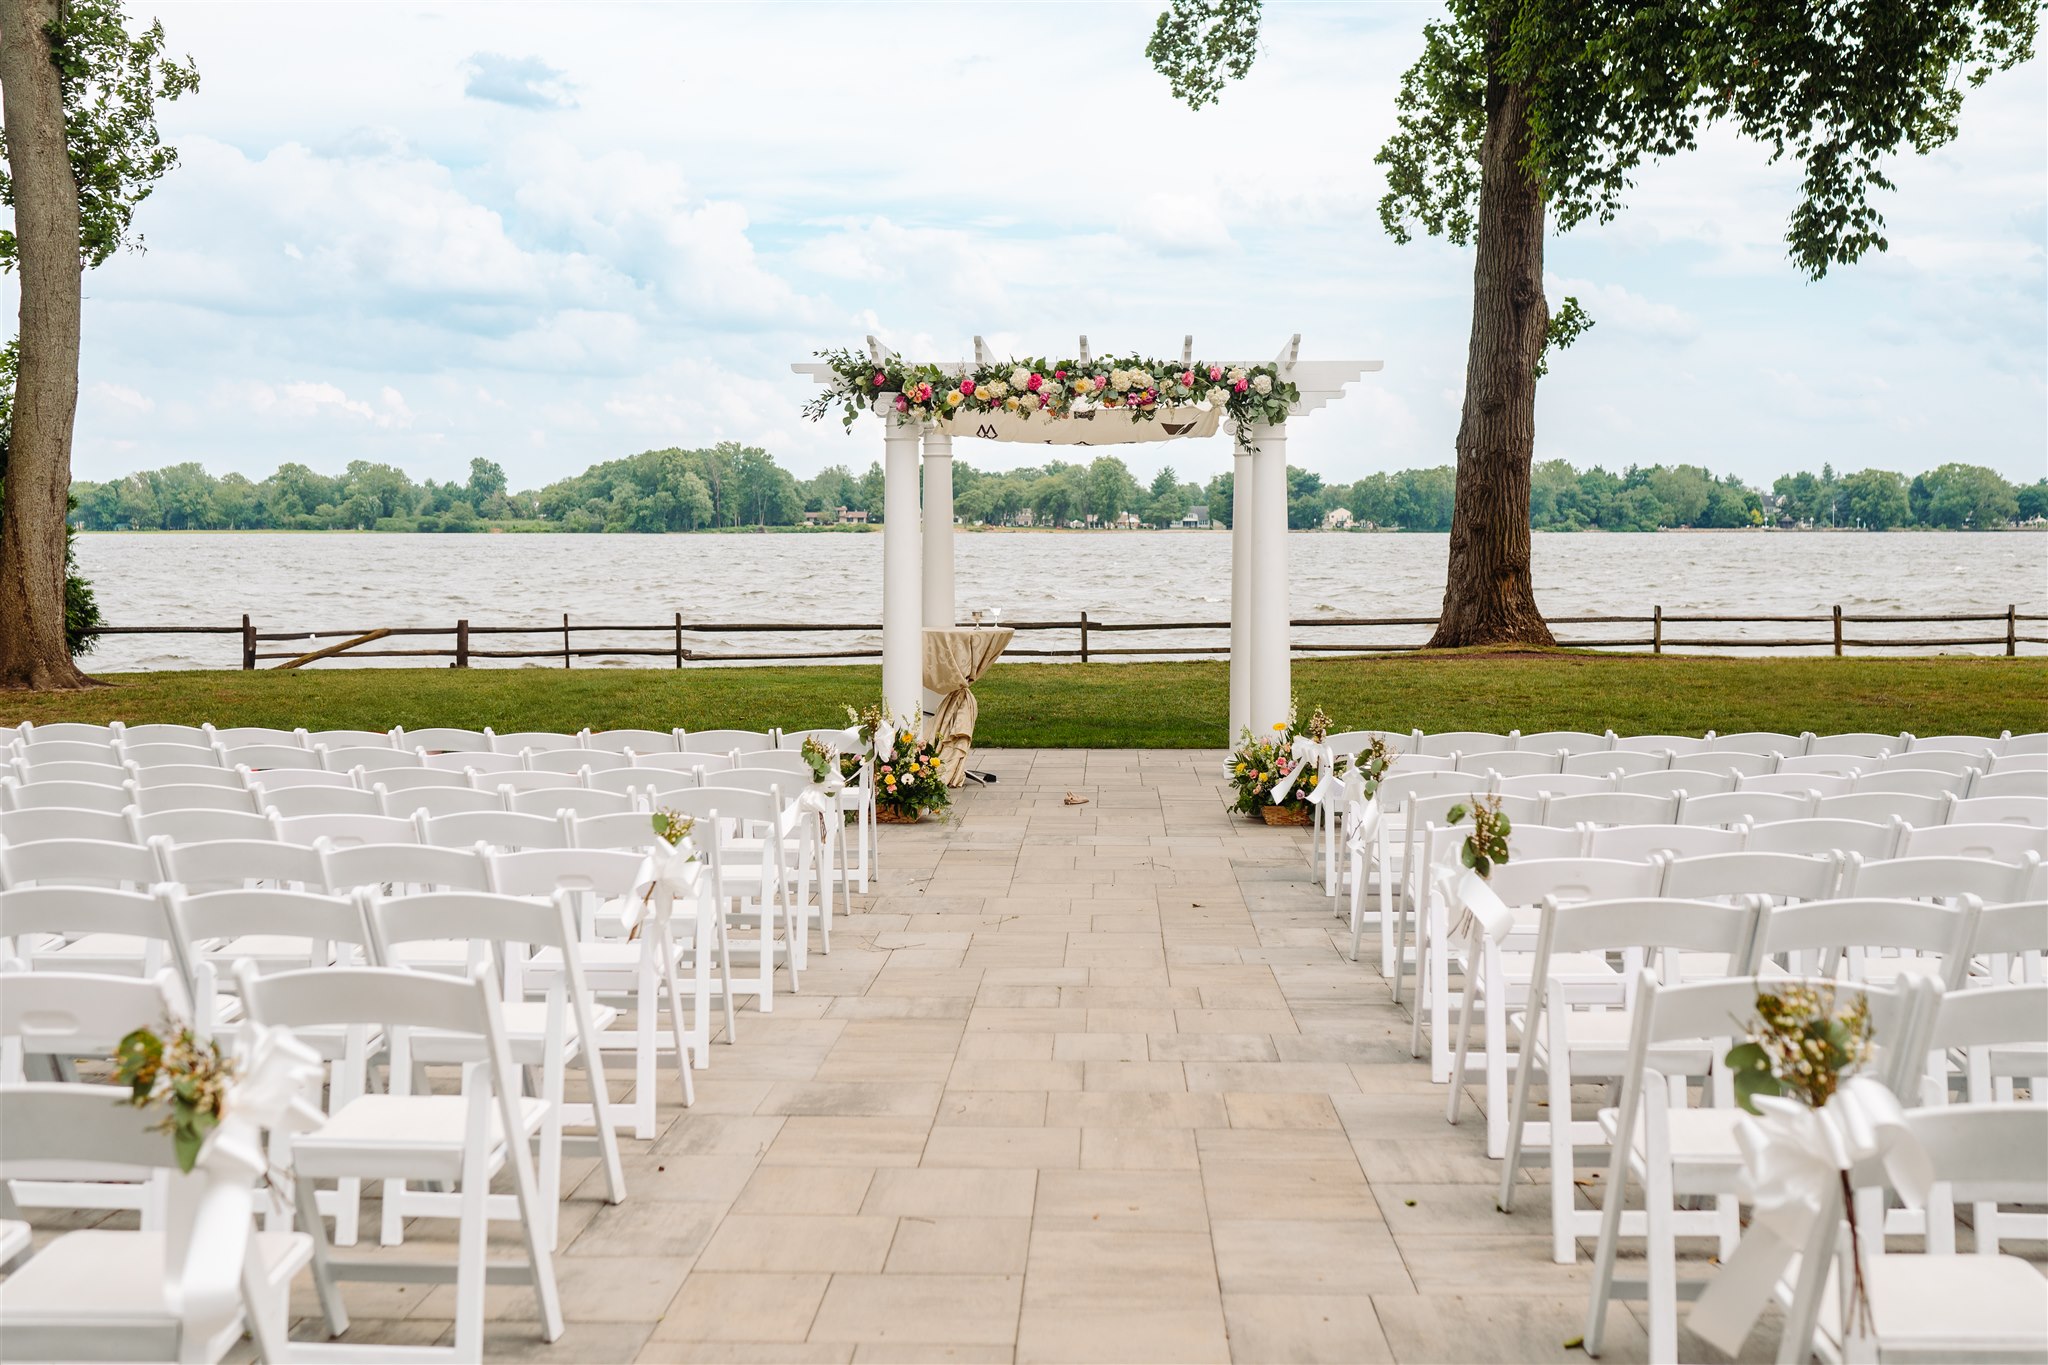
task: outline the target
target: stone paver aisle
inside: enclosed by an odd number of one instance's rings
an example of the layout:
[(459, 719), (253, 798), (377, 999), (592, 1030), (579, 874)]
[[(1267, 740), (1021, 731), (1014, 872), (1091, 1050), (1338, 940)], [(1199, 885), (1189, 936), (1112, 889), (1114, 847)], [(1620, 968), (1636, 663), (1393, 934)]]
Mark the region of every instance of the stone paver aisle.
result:
[[(1541, 1190), (1502, 1216), (1477, 1114), (1448, 1128), (1441, 1091), (1407, 1052), (1407, 1017), (1372, 964), (1343, 958), (1341, 922), (1307, 876), (1305, 832), (1256, 827), (1226, 814), (1218, 753), (981, 751), (975, 763), (1000, 783), (960, 794), (951, 824), (884, 829), (881, 878), (770, 1016), (742, 1009), (736, 1046), (718, 1045), (692, 1110), (666, 1107), (663, 1136), (627, 1146), (631, 1202), (605, 1207), (597, 1178), (585, 1178), (565, 1210), (560, 1274), (569, 1335), (551, 1349), (534, 1338), (528, 1293), (494, 1288), (493, 1351), (506, 1357), (662, 1361), (1379, 1361), (1578, 1360), (1587, 1268), (1552, 1265)], [(371, 1340), (432, 1339), (447, 1317), (449, 1294), (350, 1286), (352, 1300)], [(1630, 1308), (1615, 1308), (1607, 1360), (1641, 1359), (1645, 1338)]]

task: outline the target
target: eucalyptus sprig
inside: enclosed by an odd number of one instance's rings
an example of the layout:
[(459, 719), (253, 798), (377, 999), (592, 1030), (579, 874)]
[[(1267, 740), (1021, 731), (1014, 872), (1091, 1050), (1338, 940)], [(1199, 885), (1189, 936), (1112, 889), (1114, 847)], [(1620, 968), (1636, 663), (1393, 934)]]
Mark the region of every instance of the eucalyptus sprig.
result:
[(1493, 867), (1510, 861), (1509, 836), (1512, 831), (1511, 819), (1503, 812), (1500, 797), (1474, 797), (1471, 807), (1462, 804), (1453, 806), (1445, 815), (1451, 825), (1461, 824), (1469, 815), (1474, 828), (1460, 846), (1461, 863), (1475, 872), (1483, 879), (1488, 878)]
[(1838, 1013), (1833, 987), (1792, 984), (1775, 993), (1760, 993), (1756, 1000), (1757, 1015), (1745, 1026), (1746, 1040), (1726, 1054), (1735, 1096), (1741, 1107), (1755, 1114), (1754, 1096), (1791, 1095), (1814, 1110), (1823, 1107), (1849, 1075), (1868, 1061), (1872, 1051), (1872, 1031), (1867, 999), (1858, 994), (1853, 1003)]
[(1372, 799), (1376, 794), (1378, 786), (1387, 769), (1395, 762), (1395, 752), (1381, 736), (1374, 736), (1353, 760), (1362, 778), (1363, 794), (1366, 799)]
[(154, 1129), (171, 1134), (179, 1170), (188, 1174), (193, 1170), (206, 1137), (223, 1118), (227, 1091), (236, 1074), (236, 1066), (213, 1039), (201, 1040), (188, 1027), (167, 1025), (168, 1040), (149, 1028), (135, 1029), (120, 1040), (116, 1052), (116, 1082), (129, 1085), (132, 1094), (127, 1102), (138, 1109), (162, 1103), (169, 1111)]
[(690, 835), (694, 827), (694, 819), (672, 810), (658, 810), (652, 813), (651, 822), (655, 835), (673, 848)]

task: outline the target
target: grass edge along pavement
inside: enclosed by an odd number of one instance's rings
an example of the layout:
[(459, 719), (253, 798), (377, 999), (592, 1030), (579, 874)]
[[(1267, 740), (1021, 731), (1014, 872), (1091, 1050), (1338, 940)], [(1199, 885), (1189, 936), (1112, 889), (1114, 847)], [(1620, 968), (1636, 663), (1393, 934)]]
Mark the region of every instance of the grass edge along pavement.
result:
[[(1750, 658), (1462, 651), (1375, 657), (1299, 660), (1292, 672), (1301, 706), (1322, 705), (1342, 728), (1477, 730), (1613, 729), (1622, 734), (1780, 731), (1991, 734), (2048, 729), (2048, 659), (1969, 656)], [(843, 725), (845, 704), (862, 704), (879, 691), (879, 668), (860, 665), (685, 669), (417, 669), (339, 668), (286, 671), (171, 671), (102, 675), (113, 686), (80, 693), (0, 693), (0, 722), (114, 721), (327, 728), (490, 726), (500, 731), (635, 727), (690, 728)], [(1224, 748), (1228, 666), (1220, 661), (999, 665), (974, 688), (981, 704), (976, 742), (991, 747)]]

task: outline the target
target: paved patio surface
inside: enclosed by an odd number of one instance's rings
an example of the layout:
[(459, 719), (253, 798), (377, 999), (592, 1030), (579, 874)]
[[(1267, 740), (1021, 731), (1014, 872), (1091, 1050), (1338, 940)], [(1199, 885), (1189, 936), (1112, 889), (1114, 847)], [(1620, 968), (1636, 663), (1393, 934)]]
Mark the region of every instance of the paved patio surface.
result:
[[(565, 1207), (559, 1273), (569, 1333), (552, 1348), (537, 1339), (529, 1293), (493, 1288), (493, 1355), (508, 1359), (687, 1361), (1580, 1361), (1587, 1267), (1552, 1265), (1542, 1189), (1502, 1216), (1478, 1114), (1447, 1127), (1443, 1091), (1407, 1053), (1408, 1018), (1373, 965), (1342, 957), (1340, 920), (1308, 879), (1305, 832), (1254, 826), (1226, 814), (1217, 753), (981, 751), (975, 761), (1001, 782), (962, 793), (950, 824), (884, 829), (882, 877), (769, 1017), (743, 1008), (735, 1047), (719, 1046), (687, 1112), (669, 1088), (658, 1140), (626, 1143), (630, 1202), (606, 1207), (599, 1177), (585, 1177)], [(444, 1340), (452, 1291), (349, 1284), (357, 1341)], [(1632, 1308), (1615, 1307), (1606, 1360), (1641, 1360), (1647, 1342)], [(1769, 1359), (1776, 1331), (1751, 1337), (1750, 1355)], [(1715, 1358), (1688, 1338), (1685, 1359)]]

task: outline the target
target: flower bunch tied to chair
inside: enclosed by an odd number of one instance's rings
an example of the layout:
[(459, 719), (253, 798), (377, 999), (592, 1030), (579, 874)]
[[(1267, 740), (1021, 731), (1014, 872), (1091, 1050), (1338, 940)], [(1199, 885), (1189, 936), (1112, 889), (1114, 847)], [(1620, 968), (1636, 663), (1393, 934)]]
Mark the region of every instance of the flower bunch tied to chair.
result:
[(1235, 794), (1232, 811), (1274, 825), (1308, 826), (1321, 793), (1346, 771), (1346, 759), (1331, 752), (1325, 742), (1332, 723), (1319, 705), (1306, 723), (1298, 726), (1291, 706), (1287, 720), (1275, 723), (1269, 736), (1260, 736), (1247, 727), (1230, 759), (1229, 775)]
[(849, 717), (859, 734), (872, 767), (876, 818), (885, 823), (907, 824), (917, 822), (927, 813), (947, 810), (951, 803), (935, 749), (920, 740), (916, 726), (899, 729), (884, 706), (872, 705), (863, 713), (848, 707)]

